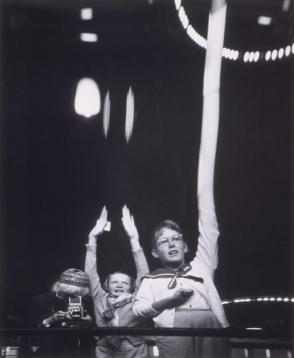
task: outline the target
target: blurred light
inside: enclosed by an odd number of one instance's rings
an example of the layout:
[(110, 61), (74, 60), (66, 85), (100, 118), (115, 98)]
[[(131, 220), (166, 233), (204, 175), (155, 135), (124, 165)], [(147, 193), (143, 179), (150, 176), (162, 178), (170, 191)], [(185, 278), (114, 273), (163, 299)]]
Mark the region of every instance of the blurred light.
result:
[(272, 298), (271, 296), (270, 301), (275, 301), (276, 300), (273, 296)]
[(283, 301), (285, 302), (289, 302), (289, 298), (284, 298)]
[(80, 12), (80, 16), (82, 20), (92, 20), (93, 18), (93, 12), (92, 8), (82, 8)]
[(257, 50), (254, 54), (254, 61), (257, 62), (258, 61), (260, 56), (260, 52), (258, 51)]
[(278, 52), (275, 48), (272, 52), (271, 57), (272, 60), (276, 60), (278, 53)]
[(272, 20), (272, 18), (268, 16), (259, 16), (257, 22), (259, 25), (268, 26), (271, 24)]
[(263, 298), (259, 297), (258, 296), (257, 301), (262, 301), (262, 299)]
[(246, 328), (246, 330), (262, 330), (262, 328), (260, 327), (250, 327)]
[(285, 12), (289, 10), (291, 4), (291, 0), (284, 0), (283, 3), (282, 10)]
[(197, 33), (193, 27), (189, 24), (186, 30), (187, 33), (190, 38), (201, 47), (205, 48), (207, 47), (207, 43), (205, 39)]
[(157, 346), (153, 346), (153, 356), (155, 357), (159, 357), (159, 351)]
[(294, 298), (293, 299), (292, 297), (291, 302), (294, 302)]
[(182, 5), (179, 10), (179, 17), (181, 21), (184, 28), (186, 29), (188, 27), (189, 23), (189, 21), (185, 11)]
[(134, 95), (131, 87), (130, 86), (127, 94), (126, 109), (125, 129), (125, 137), (127, 142), (129, 141), (132, 135), (134, 122)]
[(181, 0), (175, 0), (175, 6), (178, 11), (181, 6)]
[[(294, 44), (293, 42), (291, 49), (289, 45), (285, 48), (280, 48), (279, 53), (278, 50), (256, 51), (245, 51), (240, 53), (237, 49), (223, 48), (222, 55), (224, 58), (235, 61), (240, 58), (244, 62), (255, 62), (262, 61), (264, 58), (266, 62), (271, 60), (274, 61), (277, 59), (282, 59), (284, 55), (289, 56), (291, 51), (294, 55)], [(186, 31), (188, 36), (198, 45), (206, 49), (207, 47), (207, 40), (197, 32), (191, 24), (181, 0), (174, 0), (175, 5), (178, 15), (183, 27)], [(272, 21), (272, 18), (268, 16), (261, 16), (258, 18), (258, 22), (262, 25), (270, 25)], [(286, 1), (290, 0), (283, 0)]]
[(278, 297), (277, 300), (278, 302), (282, 301), (282, 297)]
[(223, 305), (228, 304), (231, 302), (229, 301), (222, 301), (222, 303)]
[(103, 132), (106, 139), (107, 137), (109, 128), (110, 118), (110, 96), (109, 91), (107, 91), (104, 102), (103, 119)]
[(278, 55), (279, 59), (283, 58), (284, 56), (284, 49), (282, 48), (280, 48), (278, 52)]
[(270, 60), (271, 56), (271, 51), (267, 51), (265, 56), (265, 60), (268, 61)]
[(263, 301), (268, 301), (269, 300), (266, 296), (265, 298), (264, 296)]
[(84, 42), (89, 42), (93, 43), (98, 41), (98, 37), (97, 34), (93, 33), (81, 33), (80, 36), (80, 40)]
[(90, 78), (83, 78), (77, 83), (75, 98), (74, 102), (74, 106), (76, 113), (89, 118), (94, 115), (98, 114), (100, 111), (101, 105), (100, 92), (98, 86), (94, 80)]
[(271, 357), (271, 353), (269, 349), (267, 349), (265, 350), (266, 356), (266, 358), (270, 358)]

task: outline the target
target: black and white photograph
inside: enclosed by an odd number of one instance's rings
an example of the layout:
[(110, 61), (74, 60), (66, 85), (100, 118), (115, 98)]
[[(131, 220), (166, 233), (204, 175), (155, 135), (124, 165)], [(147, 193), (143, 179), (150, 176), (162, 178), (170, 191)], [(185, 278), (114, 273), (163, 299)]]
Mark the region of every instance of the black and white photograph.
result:
[(293, 180), (294, 54), (294, 0), (2, 0), (0, 4), (0, 235), (0, 357), (35, 358), (294, 358), (293, 341), (294, 297), (293, 274)]

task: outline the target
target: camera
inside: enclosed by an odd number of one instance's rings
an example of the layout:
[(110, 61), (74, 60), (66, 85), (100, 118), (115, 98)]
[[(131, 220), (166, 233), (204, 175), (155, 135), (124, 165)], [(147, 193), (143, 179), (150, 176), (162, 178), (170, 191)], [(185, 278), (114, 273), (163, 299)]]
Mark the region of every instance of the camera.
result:
[(84, 316), (84, 310), (82, 302), (82, 297), (80, 296), (77, 296), (73, 297), (69, 297), (67, 312), (67, 320), (72, 321), (77, 321), (81, 320)]

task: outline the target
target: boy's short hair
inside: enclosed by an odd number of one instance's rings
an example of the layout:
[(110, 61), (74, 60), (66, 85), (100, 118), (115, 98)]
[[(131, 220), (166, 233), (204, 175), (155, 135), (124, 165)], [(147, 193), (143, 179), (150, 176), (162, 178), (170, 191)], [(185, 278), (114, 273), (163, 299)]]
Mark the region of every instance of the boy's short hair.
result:
[(174, 221), (169, 219), (164, 219), (166, 220), (161, 221), (156, 227), (153, 232), (152, 241), (152, 247), (154, 248), (161, 232), (163, 228), (168, 228), (172, 230), (176, 231), (180, 234), (183, 235), (183, 233), (179, 225), (179, 224)]
[(130, 293), (134, 293), (137, 287), (136, 286), (136, 282), (134, 278), (127, 274), (122, 272), (117, 271), (112, 273), (107, 276), (103, 284), (103, 289), (107, 292), (109, 292), (109, 281), (112, 275), (117, 274), (122, 274), (128, 276), (130, 279)]

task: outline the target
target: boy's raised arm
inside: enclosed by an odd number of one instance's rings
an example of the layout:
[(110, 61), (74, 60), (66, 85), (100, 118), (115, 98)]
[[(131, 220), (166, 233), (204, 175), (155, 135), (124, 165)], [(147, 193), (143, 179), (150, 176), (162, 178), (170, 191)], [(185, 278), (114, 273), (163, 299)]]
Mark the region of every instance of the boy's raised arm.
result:
[(135, 263), (136, 269), (136, 287), (139, 287), (141, 280), (145, 275), (149, 273), (149, 267), (143, 250), (140, 245), (139, 239), (139, 235), (135, 223), (134, 219), (126, 205), (123, 206), (122, 213), (122, 222), (125, 230), (129, 238), (130, 243)]
[(97, 257), (96, 253), (97, 247), (97, 240), (100, 235), (104, 232), (107, 221), (107, 210), (105, 205), (102, 210), (99, 218), (96, 222), (96, 224), (89, 234), (88, 238), (88, 242), (86, 245), (87, 250), (86, 252), (85, 267), (85, 271), (89, 278), (90, 282), (90, 286), (91, 296), (94, 298), (106, 293), (105, 292), (102, 287), (99, 276), (97, 270)]

